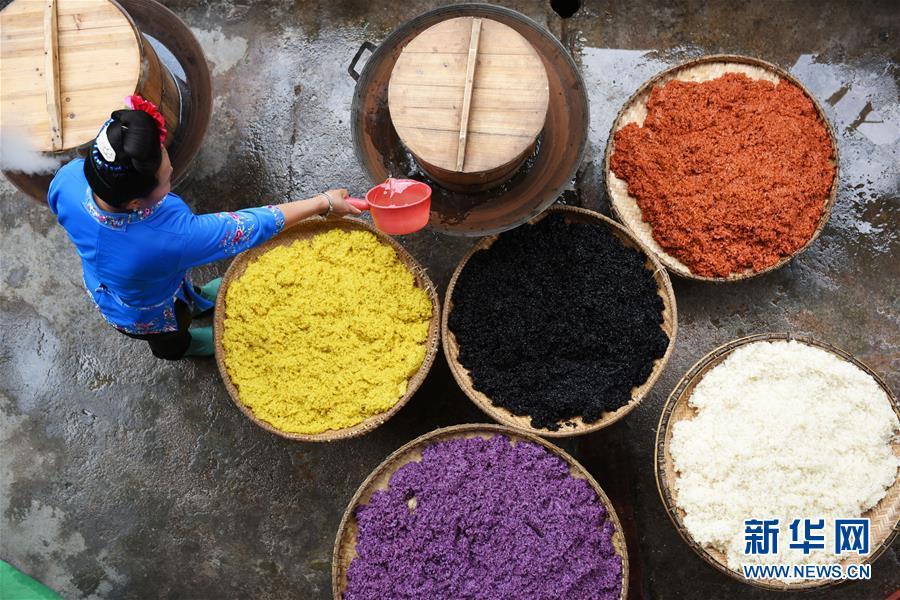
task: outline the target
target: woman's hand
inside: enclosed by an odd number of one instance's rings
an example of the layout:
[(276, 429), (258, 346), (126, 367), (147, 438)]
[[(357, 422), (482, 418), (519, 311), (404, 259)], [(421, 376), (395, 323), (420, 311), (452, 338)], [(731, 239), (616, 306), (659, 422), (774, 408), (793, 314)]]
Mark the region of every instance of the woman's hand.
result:
[(347, 201), (348, 193), (346, 189), (340, 188), (320, 193), (311, 198), (289, 202), (278, 206), (285, 218), (285, 227), (290, 227), (301, 221), (311, 217), (325, 215), (328, 210), (330, 201), (332, 215), (355, 215), (361, 212)]
[(324, 194), (331, 200), (332, 214), (339, 215), (356, 215), (362, 212), (347, 201), (349, 194), (347, 190), (342, 188), (325, 191)]

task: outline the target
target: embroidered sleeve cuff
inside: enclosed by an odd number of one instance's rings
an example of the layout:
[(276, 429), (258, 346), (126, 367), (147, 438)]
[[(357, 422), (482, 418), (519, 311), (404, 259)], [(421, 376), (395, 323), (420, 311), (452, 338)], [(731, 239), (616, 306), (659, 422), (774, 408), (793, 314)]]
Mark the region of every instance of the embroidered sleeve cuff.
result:
[(282, 211), (277, 207), (273, 205), (268, 205), (266, 208), (270, 210), (275, 218), (276, 230), (276, 234), (280, 233), (283, 229), (285, 224), (285, 217)]

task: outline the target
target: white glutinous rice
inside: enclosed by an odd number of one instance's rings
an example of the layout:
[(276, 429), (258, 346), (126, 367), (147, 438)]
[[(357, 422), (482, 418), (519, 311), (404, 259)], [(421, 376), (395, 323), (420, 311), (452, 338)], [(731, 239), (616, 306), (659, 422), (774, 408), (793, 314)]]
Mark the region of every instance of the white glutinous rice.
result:
[[(689, 404), (698, 411), (697, 416), (674, 424), (670, 450), (677, 475), (675, 485), (677, 504), (685, 512), (684, 523), (696, 543), (725, 553), (729, 567), (738, 571), (742, 564), (765, 563), (794, 564), (836, 563), (840, 558), (833, 553), (833, 518), (855, 518), (876, 505), (895, 482), (900, 459), (892, 451), (892, 441), (900, 426), (887, 393), (865, 371), (827, 351), (796, 341), (755, 342), (737, 348), (724, 361), (706, 373), (690, 395)], [(778, 555), (745, 555), (744, 519), (779, 519)], [(790, 549), (790, 521), (797, 519), (825, 519), (826, 550), (814, 550), (806, 556), (800, 549)]]

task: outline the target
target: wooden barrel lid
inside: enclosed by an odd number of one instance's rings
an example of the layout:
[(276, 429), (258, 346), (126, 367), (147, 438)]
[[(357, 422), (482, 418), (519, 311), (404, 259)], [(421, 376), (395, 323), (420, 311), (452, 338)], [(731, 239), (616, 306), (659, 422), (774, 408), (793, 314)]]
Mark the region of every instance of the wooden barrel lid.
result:
[[(136, 91), (141, 73), (141, 48), (137, 31), (128, 16), (111, 0), (15, 0), (0, 12), (0, 36), (0, 126), (24, 133), (35, 148), (41, 151), (58, 151), (74, 148), (89, 142), (112, 111), (124, 107), (123, 99)], [(54, 111), (58, 120), (54, 127)]]
[(518, 159), (532, 146), (543, 127), (549, 102), (548, 78), (541, 58), (525, 38), (509, 26), (487, 18), (461, 17), (443, 21), (423, 31), (405, 46), (393, 69), (389, 85), (388, 102), (392, 121), (401, 140), (418, 160), (451, 172), (472, 173), (491, 171)]

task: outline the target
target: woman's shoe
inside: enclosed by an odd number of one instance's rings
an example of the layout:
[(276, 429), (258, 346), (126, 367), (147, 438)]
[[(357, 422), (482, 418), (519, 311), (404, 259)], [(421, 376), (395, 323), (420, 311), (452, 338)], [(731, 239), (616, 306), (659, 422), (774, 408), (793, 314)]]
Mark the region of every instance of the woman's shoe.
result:
[(195, 327), (190, 329), (191, 339), (189, 346), (184, 356), (204, 357), (213, 356), (215, 351), (213, 329), (210, 325), (206, 327)]
[(222, 277), (217, 277), (199, 288), (201, 296), (214, 303), (216, 302), (217, 295), (222, 283)]
[[(221, 287), (222, 277), (214, 279), (202, 286), (194, 286), (194, 290), (203, 298), (215, 304), (219, 288)], [(196, 318), (208, 315), (213, 311), (214, 307), (204, 310), (199, 310), (195, 308), (192, 312), (192, 317)]]

